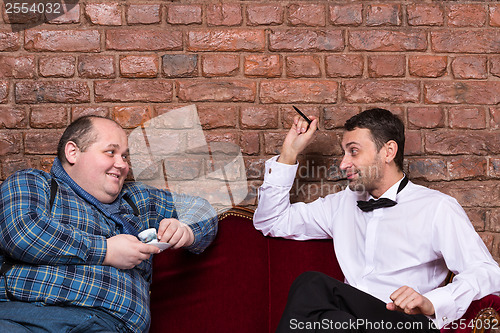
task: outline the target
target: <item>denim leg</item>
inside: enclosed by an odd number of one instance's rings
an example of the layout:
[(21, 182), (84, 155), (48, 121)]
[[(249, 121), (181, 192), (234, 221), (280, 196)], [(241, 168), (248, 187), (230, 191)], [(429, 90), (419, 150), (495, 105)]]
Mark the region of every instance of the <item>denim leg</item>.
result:
[(74, 333), (113, 332), (126, 332), (126, 328), (119, 320), (104, 312), (94, 309), (80, 307), (43, 305), (36, 303), (14, 302), (0, 302), (0, 332), (24, 333), (27, 332), (42, 333), (53, 332)]

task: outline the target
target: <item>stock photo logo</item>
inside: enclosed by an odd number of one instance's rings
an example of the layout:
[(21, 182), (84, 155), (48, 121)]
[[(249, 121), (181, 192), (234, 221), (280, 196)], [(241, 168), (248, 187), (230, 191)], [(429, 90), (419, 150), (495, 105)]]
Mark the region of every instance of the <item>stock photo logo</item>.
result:
[(61, 20), (64, 17), (63, 23), (79, 22), (80, 10), (77, 0), (4, 0), (2, 5), (3, 17), (5, 23), (10, 24), (12, 31), (15, 32), (28, 29), (46, 23), (62, 23)]
[(172, 192), (175, 200), (175, 193), (192, 195), (204, 198), (216, 209), (219, 214), (241, 203), (246, 197), (248, 193), (248, 187), (244, 162), (240, 147), (235, 144), (227, 142), (207, 142), (204, 135), (195, 104), (175, 109), (154, 118), (146, 122), (132, 131), (129, 135), (130, 161), (132, 170), (135, 180), (162, 189), (167, 189)]

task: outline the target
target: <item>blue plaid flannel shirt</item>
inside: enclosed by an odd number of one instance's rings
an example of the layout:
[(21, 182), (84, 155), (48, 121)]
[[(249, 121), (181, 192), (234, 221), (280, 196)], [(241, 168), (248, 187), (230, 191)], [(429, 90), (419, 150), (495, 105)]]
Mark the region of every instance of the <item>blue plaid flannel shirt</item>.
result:
[[(52, 305), (64, 305), (100, 308), (123, 321), (131, 332), (146, 332), (150, 323), (149, 298), (149, 285), (151, 278), (152, 258), (131, 269), (125, 270), (102, 265), (106, 252), (106, 239), (119, 233), (118, 225), (76, 194), (70, 187), (55, 176), (39, 170), (30, 169), (15, 173), (0, 185), (0, 261), (3, 253), (22, 263), (13, 266), (6, 274), (8, 288), (17, 300)], [(137, 183), (125, 183), (120, 198), (120, 213), (139, 231), (152, 227), (158, 228), (160, 221), (164, 218), (177, 218), (191, 227), (195, 236), (195, 242), (187, 249), (195, 253), (200, 253), (211, 243), (217, 231), (217, 218), (215, 212), (208, 202), (200, 198), (170, 193)], [(50, 183), (53, 176), (58, 181), (58, 188), (52, 211), (49, 211)], [(0, 281), (0, 301), (8, 301), (3, 277)], [(127, 195), (136, 204), (140, 214), (135, 216), (132, 207), (123, 199)]]

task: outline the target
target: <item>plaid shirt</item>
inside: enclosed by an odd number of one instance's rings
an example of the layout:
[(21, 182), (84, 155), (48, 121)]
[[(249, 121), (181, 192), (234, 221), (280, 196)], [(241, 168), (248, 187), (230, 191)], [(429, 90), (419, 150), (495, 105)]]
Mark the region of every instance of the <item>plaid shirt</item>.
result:
[[(52, 174), (32, 169), (17, 172), (2, 183), (0, 189), (0, 261), (3, 252), (21, 263), (15, 265), (6, 273), (8, 288), (15, 298), (22, 301), (54, 305), (66, 305), (101, 308), (123, 321), (131, 332), (144, 332), (148, 330), (150, 321), (149, 302), (149, 284), (151, 279), (152, 259), (143, 262), (134, 268), (125, 270), (102, 265), (106, 254), (106, 239), (120, 233), (118, 226), (114, 221), (79, 196), (55, 174), (53, 166)], [(214, 209), (203, 199), (170, 193), (137, 183), (126, 183), (119, 198), (121, 215), (139, 231), (152, 227), (158, 228), (160, 221), (164, 218), (176, 218), (192, 227), (196, 241), (187, 249), (196, 253), (202, 252), (212, 241), (217, 231), (217, 219)], [(58, 181), (58, 188), (52, 210), (49, 209), (50, 182), (53, 177)], [(3, 277), (0, 281), (0, 301), (8, 301)], [(138, 208), (140, 215), (136, 217), (132, 208), (123, 197), (128, 196)]]

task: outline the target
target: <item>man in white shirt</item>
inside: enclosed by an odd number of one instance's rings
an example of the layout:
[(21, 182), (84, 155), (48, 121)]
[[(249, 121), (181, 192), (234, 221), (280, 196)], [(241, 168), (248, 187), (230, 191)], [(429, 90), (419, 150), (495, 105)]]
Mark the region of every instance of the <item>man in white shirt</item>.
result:
[[(464, 211), (455, 199), (442, 193), (409, 182), (403, 172), (404, 125), (398, 117), (383, 109), (369, 109), (346, 121), (342, 145), (344, 155), (340, 166), (350, 185), (344, 190), (309, 203), (290, 203), (289, 194), (298, 166), (297, 157), (312, 140), (317, 129), (317, 120), (314, 116), (310, 125), (297, 116), (284, 141), (281, 155), (267, 161), (264, 182), (259, 191), (259, 204), (254, 216), (254, 225), (266, 235), (301, 240), (333, 238), (336, 255), (345, 277), (345, 284), (320, 273), (308, 272), (300, 276), (291, 287), (287, 304), (277, 332), (303, 331), (376, 332), (394, 332), (403, 331), (434, 332), (462, 316), (472, 301), (500, 291), (500, 269), (475, 231)], [(456, 275), (451, 284), (442, 285), (450, 269)]]

